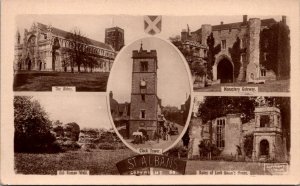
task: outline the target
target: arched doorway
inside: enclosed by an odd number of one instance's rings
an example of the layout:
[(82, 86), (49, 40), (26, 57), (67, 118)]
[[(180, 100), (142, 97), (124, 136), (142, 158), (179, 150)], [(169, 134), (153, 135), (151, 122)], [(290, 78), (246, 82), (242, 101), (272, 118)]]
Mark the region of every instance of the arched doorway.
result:
[(269, 142), (268, 141), (264, 139), (264, 141), (263, 139), (260, 143), (260, 155), (263, 156), (268, 156), (269, 154)]
[(39, 69), (41, 72), (42, 68), (42, 63), (39, 59), (38, 65), (39, 63)]
[(217, 67), (217, 79), (220, 79), (220, 82), (223, 83), (232, 83), (233, 81), (233, 66), (231, 62), (226, 58), (224, 58), (220, 60)]
[(26, 60), (27, 70), (31, 70), (31, 65), (32, 63), (29, 57), (27, 57)]

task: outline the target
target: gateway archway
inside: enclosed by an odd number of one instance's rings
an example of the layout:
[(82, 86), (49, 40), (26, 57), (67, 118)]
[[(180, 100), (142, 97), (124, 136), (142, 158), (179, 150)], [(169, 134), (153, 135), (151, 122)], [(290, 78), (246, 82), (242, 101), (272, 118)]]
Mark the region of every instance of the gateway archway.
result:
[(220, 82), (223, 83), (232, 83), (233, 81), (233, 66), (229, 59), (225, 58), (224, 58), (220, 60), (217, 67), (217, 79), (220, 79)]

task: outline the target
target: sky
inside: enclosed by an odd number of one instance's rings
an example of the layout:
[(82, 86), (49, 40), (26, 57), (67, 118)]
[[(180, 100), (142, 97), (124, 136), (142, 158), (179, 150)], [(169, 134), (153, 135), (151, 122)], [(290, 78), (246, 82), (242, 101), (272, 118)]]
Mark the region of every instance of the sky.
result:
[(189, 80), (188, 69), (186, 69), (185, 63), (175, 48), (165, 41), (161, 39), (154, 37), (146, 37), (138, 40), (131, 44), (126, 46), (123, 50), (121, 50), (116, 59), (110, 74), (107, 90), (112, 91), (114, 97), (119, 103), (130, 102), (132, 75), (132, 50), (139, 50), (142, 42), (144, 50), (156, 50), (157, 52), (158, 69), (157, 72), (157, 95), (162, 101), (162, 106), (173, 106), (180, 107), (181, 104), (184, 104), (190, 94), (191, 88)]
[(110, 122), (108, 113), (107, 109), (106, 98), (105, 94), (101, 93), (75, 93), (65, 92), (56, 94), (54, 93), (41, 94), (35, 93), (32, 99), (38, 100), (41, 105), (49, 115), (50, 120), (54, 121), (59, 120), (65, 124), (71, 122), (75, 122), (82, 128), (104, 128), (108, 129), (112, 127)]
[[(48, 15), (44, 15), (21, 15), (17, 16), (16, 20), (16, 24), (17, 28), (20, 32), (22, 38), (25, 28), (30, 29), (34, 21), (35, 22), (39, 22), (47, 25), (49, 24), (57, 28), (67, 31), (71, 31), (77, 28), (82, 32), (85, 36), (98, 41), (104, 42), (105, 29), (110, 27), (117, 26), (124, 29), (125, 33), (125, 45), (133, 42), (136, 38), (140, 38), (147, 35), (144, 33), (143, 16), (119, 15)], [(180, 35), (182, 29), (186, 29), (188, 24), (191, 31), (194, 31), (200, 28), (202, 24), (210, 24), (214, 25), (219, 24), (222, 20), (225, 24), (227, 23), (238, 22), (242, 21), (242, 15), (238, 16), (170, 16), (162, 16), (162, 31), (156, 36), (167, 39), (171, 36)], [(278, 21), (281, 20), (281, 16), (262, 16), (248, 15), (248, 19), (250, 18), (257, 17), (262, 19), (265, 18), (273, 18)], [(289, 20), (287, 17), (287, 21), (289, 24)]]

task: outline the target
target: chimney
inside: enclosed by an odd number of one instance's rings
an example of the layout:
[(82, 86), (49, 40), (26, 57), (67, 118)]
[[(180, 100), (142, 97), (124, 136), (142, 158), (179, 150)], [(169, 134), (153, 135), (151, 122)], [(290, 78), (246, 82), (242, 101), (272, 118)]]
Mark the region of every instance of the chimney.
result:
[(286, 25), (286, 16), (282, 16), (282, 23)]
[(246, 23), (247, 21), (247, 15), (243, 15), (243, 23)]
[(222, 20), (220, 24), (223, 25), (223, 21)]

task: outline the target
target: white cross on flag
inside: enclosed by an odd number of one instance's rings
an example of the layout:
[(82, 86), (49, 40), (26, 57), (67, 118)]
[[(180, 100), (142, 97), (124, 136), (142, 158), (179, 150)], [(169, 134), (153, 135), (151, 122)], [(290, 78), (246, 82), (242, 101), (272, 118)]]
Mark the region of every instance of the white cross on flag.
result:
[(161, 31), (162, 16), (153, 16), (147, 15), (149, 16), (144, 16), (144, 28), (146, 33), (153, 35), (160, 33)]

